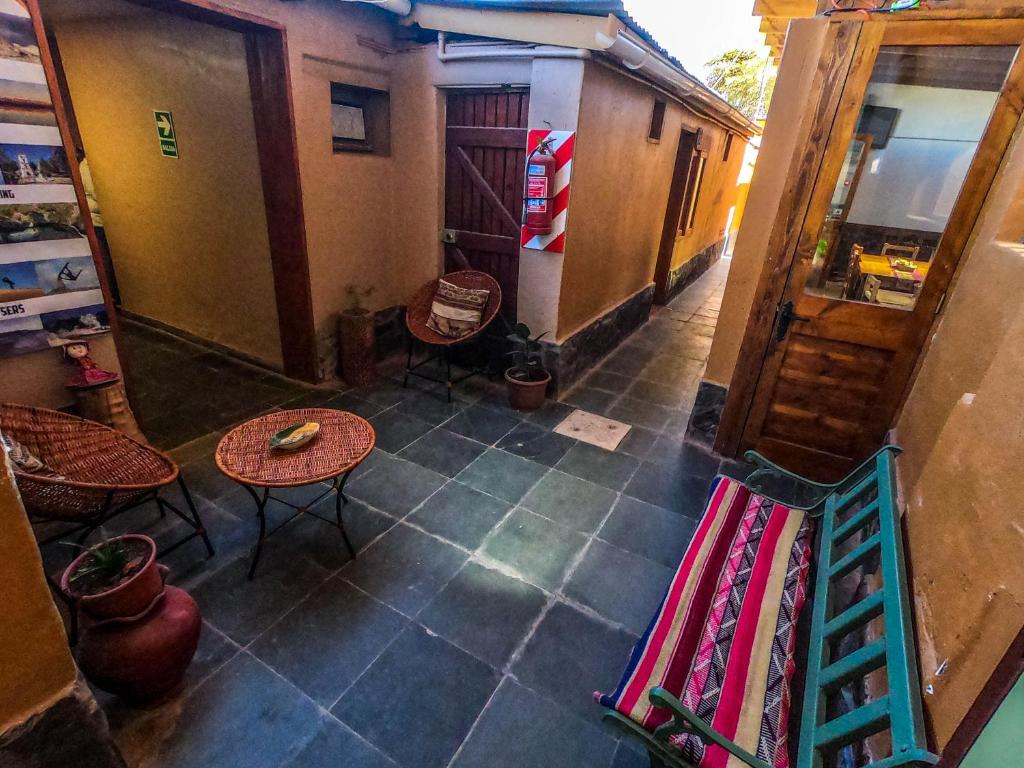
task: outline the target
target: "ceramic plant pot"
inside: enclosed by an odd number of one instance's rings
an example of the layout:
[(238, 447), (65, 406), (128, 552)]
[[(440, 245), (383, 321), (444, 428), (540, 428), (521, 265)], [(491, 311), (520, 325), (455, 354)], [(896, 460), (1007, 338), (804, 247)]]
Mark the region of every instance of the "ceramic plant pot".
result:
[(376, 338), (374, 313), (370, 312), (359, 313), (343, 312), (339, 315), (338, 327), (339, 355), (339, 375), (351, 386), (366, 386), (377, 380), (376, 359)]
[(80, 613), (81, 632), (76, 652), (79, 665), (86, 677), (99, 688), (119, 696), (133, 706), (152, 706), (177, 694), (183, 686), (185, 673), (196, 651), (201, 628), (200, 612), (195, 602), (184, 590), (163, 584), (167, 569), (155, 562), (156, 548), (152, 539), (139, 535), (125, 535), (115, 540), (134, 540), (146, 542), (149, 550), (145, 563), (139, 570), (113, 588), (93, 594), (79, 595), (72, 589), (70, 579), (89, 553), (82, 553), (64, 572), (61, 579), (61, 589), (74, 600)]
[(544, 372), (545, 379), (525, 380), (513, 377), (516, 369), (510, 369), (505, 372), (505, 377), (510, 405), (515, 409), (521, 411), (535, 411), (541, 408), (544, 404), (547, 388), (551, 380), (550, 374)]

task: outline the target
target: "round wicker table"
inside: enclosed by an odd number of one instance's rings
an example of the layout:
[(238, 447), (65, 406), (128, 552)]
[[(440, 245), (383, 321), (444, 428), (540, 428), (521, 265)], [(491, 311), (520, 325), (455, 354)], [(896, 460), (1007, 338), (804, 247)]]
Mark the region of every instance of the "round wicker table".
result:
[[(259, 521), (259, 535), (249, 572), (249, 580), (254, 577), (265, 539), (304, 514), (308, 514), (338, 528), (352, 558), (355, 553), (344, 527), (342, 517), (342, 504), (348, 501), (343, 491), (349, 475), (374, 450), (375, 432), (366, 420), (354, 414), (334, 409), (299, 409), (273, 412), (248, 421), (229, 431), (219, 442), (216, 452), (216, 465), (227, 476), (245, 487), (256, 502)], [(316, 422), (321, 426), (318, 434), (306, 445), (294, 450), (271, 449), (270, 438), (295, 423)], [(313, 500), (301, 506), (271, 495), (271, 489), (299, 487), (329, 481), (331, 486)], [(269, 500), (290, 507), (296, 512), (271, 531), (266, 530), (266, 507)], [(329, 519), (311, 510), (332, 492), (335, 496), (335, 520)]]

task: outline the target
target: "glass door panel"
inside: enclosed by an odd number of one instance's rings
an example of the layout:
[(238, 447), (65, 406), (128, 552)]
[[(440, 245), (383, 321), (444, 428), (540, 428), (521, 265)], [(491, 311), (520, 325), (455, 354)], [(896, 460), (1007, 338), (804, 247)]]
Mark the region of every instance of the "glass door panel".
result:
[(821, 229), (805, 293), (830, 299), (876, 304), (890, 308), (912, 310), (922, 287), (1010, 67), (1018, 50), (1016, 46), (882, 46), (876, 59), (855, 132)]

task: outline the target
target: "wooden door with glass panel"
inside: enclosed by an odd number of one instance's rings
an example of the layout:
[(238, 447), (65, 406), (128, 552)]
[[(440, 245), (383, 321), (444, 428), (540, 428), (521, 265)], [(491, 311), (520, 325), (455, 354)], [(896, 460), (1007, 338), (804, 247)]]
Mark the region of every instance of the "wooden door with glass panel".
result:
[(1024, 21), (896, 21), (863, 23), (844, 89), (820, 167), (742, 439), (743, 448), (754, 448), (808, 475), (826, 478), (840, 475), (877, 449), (894, 420), (922, 347), (1021, 112), (1024, 66), (1017, 50), (1024, 35)]

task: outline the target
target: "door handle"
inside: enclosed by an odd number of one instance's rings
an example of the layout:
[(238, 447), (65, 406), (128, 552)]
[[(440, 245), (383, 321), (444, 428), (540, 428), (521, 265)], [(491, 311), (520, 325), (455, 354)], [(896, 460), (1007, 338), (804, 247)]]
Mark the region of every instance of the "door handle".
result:
[(777, 314), (776, 341), (781, 342), (784, 340), (788, 332), (790, 325), (793, 321), (804, 322), (808, 322), (813, 319), (810, 317), (799, 315), (794, 312), (794, 302), (788, 301), (778, 307)]

